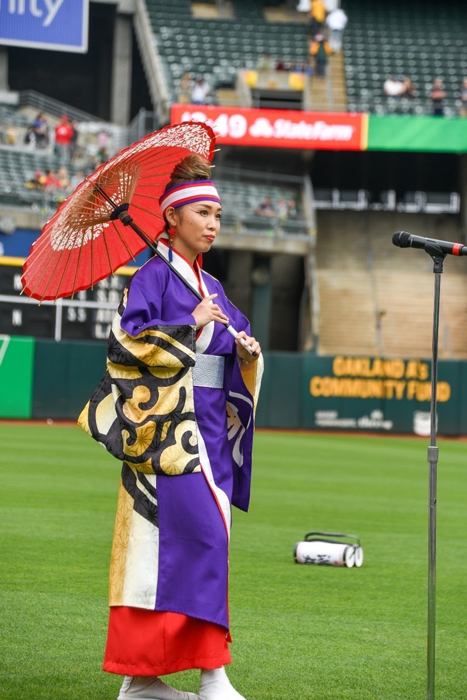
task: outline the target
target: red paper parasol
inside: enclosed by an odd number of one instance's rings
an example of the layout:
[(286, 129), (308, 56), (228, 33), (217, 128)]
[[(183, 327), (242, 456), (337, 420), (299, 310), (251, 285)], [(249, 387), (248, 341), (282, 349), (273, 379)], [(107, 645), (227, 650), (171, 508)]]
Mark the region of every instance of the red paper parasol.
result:
[[(155, 239), (163, 224), (158, 201), (176, 164), (191, 153), (196, 153), (211, 161), (214, 154), (215, 134), (205, 123), (187, 122), (166, 127), (135, 143), (101, 166), (78, 187), (59, 207), (57, 211), (45, 225), (40, 236), (33, 245), (24, 266), (22, 280), (25, 294), (41, 301), (71, 296), (77, 292), (88, 288), (110, 275), (133, 258)], [(136, 233), (136, 228), (146, 235), (147, 243)]]

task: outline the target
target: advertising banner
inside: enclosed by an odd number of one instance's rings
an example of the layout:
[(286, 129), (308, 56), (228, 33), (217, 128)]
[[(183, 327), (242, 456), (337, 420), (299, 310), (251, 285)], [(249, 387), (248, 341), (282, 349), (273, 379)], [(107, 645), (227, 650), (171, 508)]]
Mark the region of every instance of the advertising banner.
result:
[(177, 123), (187, 121), (207, 122), (214, 130), (219, 144), (225, 144), (245, 146), (275, 147), (309, 149), (360, 150), (366, 149), (367, 128), (367, 115), (359, 114), (318, 112), (310, 112), (291, 110), (252, 109), (248, 108), (205, 106), (177, 104), (172, 106), (171, 123)]
[(357, 150), (467, 153), (467, 135), (466, 120), (461, 118), (443, 119), (431, 116), (379, 116), (356, 113), (336, 113), (240, 108), (174, 104), (171, 113), (171, 123), (194, 120), (208, 123), (214, 129), (219, 144), (264, 147), (295, 148), (321, 150)]
[[(302, 413), (303, 427), (327, 430), (341, 430), (410, 433), (425, 436), (429, 435), (430, 419), (431, 375), (429, 361), (416, 359), (386, 359), (370, 357), (319, 357), (303, 356)], [(439, 366), (438, 405), (438, 428), (440, 433), (446, 435), (457, 435), (462, 433), (462, 414), (460, 408), (461, 397), (460, 393), (464, 362), (440, 361)]]
[(31, 417), (32, 409), (32, 394), (34, 359), (34, 338), (26, 337), (14, 337), (7, 335), (0, 335), (0, 418), (18, 418), (27, 419)]
[(461, 118), (453, 118), (449, 119), (430, 116), (379, 116), (371, 115), (369, 119), (368, 140), (368, 150), (391, 151), (444, 152), (463, 153), (467, 152), (467, 127), (466, 120)]
[(89, 0), (0, 0), (0, 45), (7, 45), (72, 52), (87, 53)]

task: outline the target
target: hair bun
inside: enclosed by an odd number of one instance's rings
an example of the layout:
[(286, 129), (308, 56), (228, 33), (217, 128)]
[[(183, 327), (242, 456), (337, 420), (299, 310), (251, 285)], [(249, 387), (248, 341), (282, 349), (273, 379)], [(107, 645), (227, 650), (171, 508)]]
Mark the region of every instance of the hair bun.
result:
[(166, 188), (167, 189), (186, 183), (202, 180), (210, 179), (211, 175), (211, 168), (209, 162), (199, 155), (194, 153), (185, 157), (174, 169), (171, 175), (170, 182)]

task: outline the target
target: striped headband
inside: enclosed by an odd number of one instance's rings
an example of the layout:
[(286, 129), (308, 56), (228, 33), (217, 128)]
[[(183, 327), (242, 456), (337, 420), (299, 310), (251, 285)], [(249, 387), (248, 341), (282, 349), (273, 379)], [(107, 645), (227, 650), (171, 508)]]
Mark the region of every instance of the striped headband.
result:
[(177, 208), (189, 203), (194, 203), (200, 201), (212, 201), (220, 204), (220, 197), (214, 184), (210, 179), (182, 184), (169, 189), (160, 197), (159, 201), (162, 215), (165, 215), (165, 211), (170, 207)]

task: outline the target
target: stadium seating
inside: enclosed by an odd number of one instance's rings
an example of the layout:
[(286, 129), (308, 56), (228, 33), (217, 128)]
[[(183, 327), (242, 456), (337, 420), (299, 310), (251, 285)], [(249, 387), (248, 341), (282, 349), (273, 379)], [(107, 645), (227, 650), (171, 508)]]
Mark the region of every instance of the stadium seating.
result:
[[(463, 79), (467, 74), (466, 29), (467, 23), (467, 5), (461, 0), (451, 0), (447, 3), (419, 0), (393, 0), (389, 3), (377, 3), (372, 0), (346, 1), (344, 7), (349, 19), (344, 38), (344, 50), (346, 81), (349, 111), (359, 111), (375, 113), (429, 114), (431, 106), (429, 95), (434, 78), (439, 77), (443, 79), (446, 92), (445, 109), (446, 116), (455, 116), (458, 112), (457, 98)], [(390, 76), (409, 77), (413, 82), (416, 95), (412, 98), (388, 98), (383, 91), (383, 84)]]
[[(308, 236), (307, 228), (300, 207), (300, 193), (297, 188), (282, 186), (275, 184), (260, 184), (248, 180), (248, 173), (244, 171), (241, 179), (216, 177), (216, 182), (222, 201), (223, 210), (222, 219), (223, 230), (229, 229), (234, 232), (249, 233), (267, 232), (271, 235), (283, 234)], [(266, 197), (270, 197), (275, 207), (280, 199), (287, 201), (294, 200), (297, 206), (297, 213), (295, 217), (282, 220), (278, 217), (268, 218), (254, 214), (257, 207)]]
[[(57, 171), (61, 164), (58, 158), (54, 155), (36, 151), (20, 150), (9, 147), (0, 147), (0, 204), (5, 205), (27, 206), (34, 205), (41, 207), (45, 200), (52, 205), (64, 197), (57, 194), (44, 196), (44, 192), (27, 188), (24, 184), (33, 178), (35, 171), (39, 170), (46, 172), (51, 169)], [(70, 177), (76, 169), (67, 163), (67, 167)]]
[[(282, 234), (307, 236), (307, 228), (300, 207), (300, 188), (271, 183), (266, 183), (248, 179), (248, 173), (242, 170), (242, 178), (219, 176), (216, 180), (223, 202), (223, 228), (232, 232), (247, 233), (268, 232), (272, 235)], [(61, 164), (58, 158), (54, 155), (38, 151), (5, 147), (0, 147), (0, 203), (6, 205), (28, 206), (33, 205), (43, 207), (45, 201), (51, 205), (63, 199), (63, 194), (57, 193), (44, 195), (43, 191), (26, 188), (25, 183), (32, 179), (36, 170), (45, 172), (51, 169), (58, 171)], [(254, 211), (266, 197), (270, 197), (275, 206), (281, 199), (287, 201), (294, 200), (298, 211), (294, 217), (282, 220), (278, 217), (267, 218), (255, 215)], [(79, 168), (68, 165), (69, 176)]]
[(177, 101), (181, 78), (187, 72), (203, 75), (214, 91), (219, 87), (230, 87), (234, 85), (237, 70), (244, 67), (253, 68), (265, 53), (275, 58), (298, 63), (308, 59), (308, 45), (306, 35), (306, 25), (294, 23), (266, 23), (263, 16), (261, 3), (248, 0), (234, 0), (235, 20), (208, 20), (192, 17), (190, 0), (171, 0), (170, 4), (163, 0), (146, 0), (148, 13), (165, 70), (173, 100)]
[(27, 127), (28, 125), (28, 121), (24, 114), (17, 108), (13, 106), (4, 104), (0, 104), (0, 124), (8, 126)]

